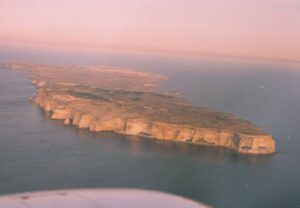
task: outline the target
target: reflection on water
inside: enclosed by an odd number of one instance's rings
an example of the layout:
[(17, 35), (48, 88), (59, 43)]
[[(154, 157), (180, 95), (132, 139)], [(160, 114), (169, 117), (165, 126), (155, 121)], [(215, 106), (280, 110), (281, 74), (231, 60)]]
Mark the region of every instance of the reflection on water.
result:
[[(116, 144), (119, 146), (124, 146), (129, 148), (131, 154), (136, 155), (142, 154), (146, 151), (149, 151), (171, 157), (176, 153), (177, 154), (186, 155), (192, 157), (196, 160), (198, 159), (205, 162), (218, 161), (220, 162), (229, 160), (236, 163), (245, 163), (253, 165), (266, 165), (273, 155), (248, 155), (238, 154), (233, 151), (229, 150), (225, 148), (206, 146), (196, 145), (185, 143), (175, 142), (155, 139), (149, 138), (145, 138), (137, 136), (122, 135), (112, 132), (102, 132), (94, 133), (87, 130), (79, 129), (73, 126), (65, 126), (62, 121), (52, 120), (53, 125), (57, 127), (64, 128), (70, 128), (77, 132), (81, 136), (87, 139), (114, 140), (114, 144)], [(40, 112), (43, 114), (42, 109)]]
[(179, 143), (168, 141), (162, 141), (153, 139), (136, 137), (134, 136), (118, 136), (118, 139), (128, 142), (131, 150), (137, 154), (141, 153), (150, 148), (151, 150), (160, 154), (164, 154), (170, 156), (172, 156), (176, 151), (176, 154), (187, 155), (195, 159), (199, 159), (206, 162), (217, 161), (221, 162), (226, 160), (230, 160), (235, 162), (239, 162), (248, 163), (254, 165), (262, 165), (268, 162), (271, 155), (261, 156), (253, 156), (237, 154), (230, 150), (224, 148), (203, 146), (192, 145), (192, 144)]

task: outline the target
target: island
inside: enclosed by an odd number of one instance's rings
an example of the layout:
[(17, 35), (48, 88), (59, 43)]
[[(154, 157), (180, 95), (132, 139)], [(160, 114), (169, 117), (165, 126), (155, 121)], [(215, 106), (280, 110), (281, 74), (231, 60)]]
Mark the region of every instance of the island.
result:
[(266, 133), (247, 120), (241, 119), (230, 113), (216, 112), (208, 108), (194, 106), (176, 93), (160, 92), (157, 87), (168, 78), (159, 74), (123, 68), (99, 66), (86, 67), (82, 66), (38, 64), (34, 63), (11, 62), (2, 64), (1, 68), (26, 71), (37, 88), (37, 93), (34, 99), (35, 103), (42, 108), (51, 119), (63, 120), (65, 125), (73, 125), (81, 129), (86, 129), (92, 132), (98, 132), (109, 131), (125, 135), (134, 135), (149, 138), (179, 142), (227, 148), (239, 153), (248, 154), (270, 154), (276, 151), (275, 141), (270, 134)]

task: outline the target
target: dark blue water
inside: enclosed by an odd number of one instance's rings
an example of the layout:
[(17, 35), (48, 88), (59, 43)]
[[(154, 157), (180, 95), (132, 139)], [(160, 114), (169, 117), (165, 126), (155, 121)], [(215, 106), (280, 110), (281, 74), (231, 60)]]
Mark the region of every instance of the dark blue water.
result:
[(14, 71), (0, 70), (0, 194), (8, 193), (65, 188), (92, 187), (132, 187), (159, 190), (177, 194), (201, 201), (216, 207), (300, 207), (299, 189), (300, 185), (300, 135), (300, 81), (300, 68), (291, 65), (215, 59), (207, 58), (170, 57), (155, 55), (130, 55), (105, 53), (100, 55), (90, 54), (85, 56), (76, 54), (60, 55), (62, 54), (16, 54), (10, 51), (1, 54), (3, 60), (14, 59), (37, 60), (49, 63), (72, 63), (110, 65), (128, 67), (159, 72), (167, 75), (171, 79), (162, 86), (162, 90), (172, 89), (181, 91), (183, 96), (195, 104), (210, 107), (216, 110), (232, 112), (255, 123), (275, 137), (278, 145), (278, 153), (270, 156), (251, 156), (239, 155), (226, 150), (189, 145), (109, 134), (93, 134), (86, 131), (80, 131), (72, 127), (64, 127), (61, 122), (49, 120), (28, 98), (35, 95), (35, 89), (31, 86), (25, 73)]

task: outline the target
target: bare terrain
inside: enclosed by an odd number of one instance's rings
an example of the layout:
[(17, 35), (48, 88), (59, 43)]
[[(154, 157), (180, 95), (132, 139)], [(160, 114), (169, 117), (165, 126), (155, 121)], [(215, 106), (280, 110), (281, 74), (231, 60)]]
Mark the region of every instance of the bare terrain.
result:
[(10, 63), (1, 65), (5, 68), (26, 71), (30, 74), (33, 84), (37, 87), (38, 91), (35, 101), (53, 119), (62, 119), (66, 125), (72, 125), (95, 132), (110, 131), (127, 135), (136, 135), (151, 138), (161, 139), (179, 142), (186, 142), (195, 144), (216, 146), (228, 148), (240, 153), (251, 154), (269, 154), (275, 152), (275, 143), (271, 135), (267, 134), (250, 122), (239, 118), (229, 113), (211, 111), (211, 109), (193, 106), (185, 100), (169, 93), (160, 93), (156, 90), (160, 83), (167, 79), (165, 76), (147, 72), (142, 72), (128, 69), (109, 67), (90, 67), (47, 65), (27, 63)]

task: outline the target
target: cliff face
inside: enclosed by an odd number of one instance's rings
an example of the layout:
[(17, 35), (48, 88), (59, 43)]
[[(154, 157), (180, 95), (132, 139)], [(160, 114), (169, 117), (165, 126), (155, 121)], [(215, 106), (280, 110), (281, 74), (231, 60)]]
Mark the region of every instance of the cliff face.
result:
[(228, 148), (240, 153), (251, 154), (270, 154), (276, 151), (275, 142), (271, 135), (267, 134), (250, 122), (239, 118), (230, 113), (216, 112), (210, 109), (194, 106), (178, 96), (167, 93), (157, 93), (154, 89), (159, 83), (167, 78), (161, 75), (145, 72), (140, 72), (133, 70), (107, 67), (56, 66), (52, 65), (10, 63), (2, 66), (16, 70), (24, 70), (30, 73), (33, 83), (39, 91), (34, 101), (54, 119), (64, 120), (65, 125), (74, 125), (82, 129), (87, 129), (94, 132), (111, 131), (127, 135), (135, 135), (152, 138), (203, 145), (216, 146)]
[(47, 96), (44, 92), (40, 91), (35, 100), (36, 103), (47, 112), (49, 113), (52, 119), (64, 120), (65, 125), (74, 125), (81, 129), (87, 129), (93, 132), (110, 131), (126, 135), (134, 135), (164, 140), (192, 143), (194, 144), (215, 146), (228, 148), (240, 153), (249, 154), (269, 154), (275, 152), (275, 143), (271, 135), (265, 134), (248, 134), (224, 128), (225, 129), (199, 127), (188, 125), (181, 125), (164, 122), (148, 120), (147, 118), (141, 118), (134, 116), (126, 116), (126, 114), (114, 115), (111, 111), (101, 110), (96, 113), (92, 113), (81, 108), (77, 108), (73, 106), (64, 99), (51, 96)]

